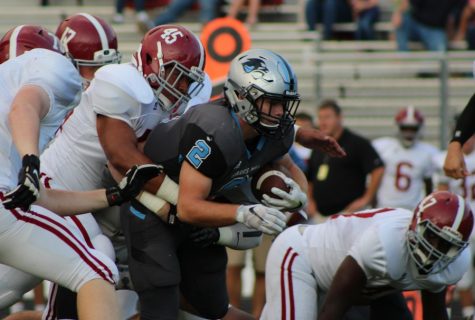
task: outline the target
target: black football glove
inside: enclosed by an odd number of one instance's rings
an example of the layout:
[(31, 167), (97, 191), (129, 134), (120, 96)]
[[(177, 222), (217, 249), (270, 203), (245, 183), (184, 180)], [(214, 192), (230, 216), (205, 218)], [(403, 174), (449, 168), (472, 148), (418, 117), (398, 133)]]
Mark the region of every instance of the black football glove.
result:
[(220, 234), (220, 233), (218, 228), (208, 228), (194, 227), (194, 228), (189, 235), (189, 237), (193, 244), (194, 245), (200, 248), (204, 248), (209, 246), (215, 243), (219, 240)]
[(40, 161), (37, 155), (29, 154), (22, 157), (22, 167), (19, 172), (18, 180), (18, 184), (16, 188), (6, 194), (2, 204), (7, 209), (13, 209), (18, 207), (24, 211), (28, 211), (30, 207), (39, 197), (40, 179), (39, 177), (40, 173)]
[(117, 186), (111, 187), (106, 189), (106, 195), (109, 206), (119, 205), (136, 197), (140, 192), (145, 184), (151, 179), (159, 175), (163, 172), (163, 166), (152, 164), (145, 164), (143, 165), (135, 165), (127, 171), (124, 177)]

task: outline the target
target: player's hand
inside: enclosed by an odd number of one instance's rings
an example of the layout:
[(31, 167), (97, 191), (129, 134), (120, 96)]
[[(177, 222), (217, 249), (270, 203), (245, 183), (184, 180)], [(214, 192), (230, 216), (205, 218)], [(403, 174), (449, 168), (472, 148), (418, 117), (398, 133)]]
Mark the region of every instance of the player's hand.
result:
[(38, 156), (31, 154), (23, 156), (22, 167), (19, 172), (18, 180), (18, 184), (16, 188), (6, 194), (2, 204), (7, 209), (13, 209), (18, 207), (24, 211), (29, 210), (30, 206), (39, 198), (40, 181), (39, 177), (40, 163)]
[(136, 165), (129, 169), (124, 177), (117, 186), (106, 189), (106, 195), (109, 206), (119, 205), (130, 200), (138, 195), (145, 184), (151, 179), (159, 175), (163, 172), (163, 166), (152, 164), (145, 164), (143, 165)]
[(263, 232), (267, 234), (277, 234), (283, 231), (286, 225), (286, 218), (285, 214), (274, 208), (267, 207), (258, 203), (257, 205), (243, 205), (239, 206), (236, 212), (236, 221), (242, 223), (251, 228), (256, 229)]
[(304, 128), (300, 127), (297, 132), (296, 137), (296, 141), (306, 148), (312, 149), (316, 149), (327, 154), (332, 157), (342, 157), (346, 156), (346, 152), (342, 148), (335, 139), (329, 136), (314, 128)]
[(306, 205), (307, 201), (307, 197), (306, 193), (302, 191), (300, 187), (293, 179), (286, 177), (284, 181), (290, 189), (288, 193), (278, 188), (274, 187), (270, 190), (274, 194), (282, 199), (273, 198), (265, 194), (264, 193), (262, 203), (267, 206), (275, 208), (281, 210), (298, 210), (302, 208)]
[(219, 229), (217, 228), (210, 228), (194, 227), (192, 231), (189, 235), (190, 240), (192, 241), (194, 245), (200, 248), (204, 248), (216, 243), (219, 239), (220, 235)]
[(462, 147), (460, 143), (455, 141), (449, 144), (443, 168), (446, 175), (453, 178), (458, 179), (463, 178), (469, 175), (469, 172), (467, 171), (462, 150)]

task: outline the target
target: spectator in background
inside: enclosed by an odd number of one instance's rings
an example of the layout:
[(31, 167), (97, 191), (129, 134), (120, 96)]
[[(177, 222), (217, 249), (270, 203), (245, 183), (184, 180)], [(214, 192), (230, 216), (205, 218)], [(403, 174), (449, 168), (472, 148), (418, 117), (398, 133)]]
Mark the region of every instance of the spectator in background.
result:
[[(247, 24), (249, 28), (252, 28), (258, 21), (258, 15), (261, 2), (260, 0), (249, 0), (249, 6), (247, 12), (246, 24)], [(228, 16), (236, 19), (238, 15), (240, 10), (244, 5), (247, 0), (233, 0), (230, 7), (229, 11)]]
[[(307, 177), (309, 182), (308, 209), (309, 214), (318, 213), (324, 216), (329, 216), (337, 213), (358, 211), (367, 207), (372, 203), (384, 172), (384, 166), (383, 162), (368, 140), (354, 133), (343, 126), (343, 119), (340, 106), (333, 100), (326, 100), (318, 107), (318, 116), (319, 128), (323, 133), (335, 138), (348, 155), (343, 158), (332, 158), (319, 152), (313, 151), (309, 163)], [(365, 183), (369, 174), (368, 184)]]
[(433, 0), (401, 0), (398, 7), (394, 13), (393, 18), (393, 23), (396, 29), (396, 37), (399, 50), (404, 51), (409, 50), (409, 40), (421, 41), (427, 50), (436, 51), (447, 51), (447, 37), (446, 28), (448, 20), (452, 10), (463, 0), (439, 0), (435, 4)]
[(377, 21), (379, 17), (380, 11), (378, 4), (380, 0), (352, 0), (351, 3), (353, 14), (357, 23), (357, 28), (355, 36), (356, 40), (374, 40), (376, 37), (374, 26)]
[(373, 141), (373, 145), (385, 163), (385, 170), (381, 184), (377, 193), (377, 207), (384, 207), (412, 209), (422, 200), (424, 194), (428, 194), (432, 192), (432, 176), (434, 172), (434, 167), (432, 161), (434, 155), (439, 151), (435, 147), (427, 143), (420, 141), (422, 134), (424, 118), (421, 112), (412, 106), (408, 106), (398, 111), (395, 117), (395, 120), (398, 127), (398, 137), (385, 137), (379, 138)]
[[(301, 170), (306, 174), (308, 166), (308, 161), (310, 157), (312, 150), (303, 146), (299, 142), (294, 142), (289, 152), (289, 154), (294, 162), (298, 165)], [(295, 119), (296, 117), (296, 125), (302, 128), (314, 128), (314, 124), (313, 117), (307, 113), (301, 112), (296, 114)]]
[[(149, 17), (146, 11), (145, 10), (145, 0), (134, 0), (134, 7), (135, 9), (137, 22), (148, 23), (149, 19)], [(116, 9), (116, 13), (112, 20), (112, 22), (117, 24), (121, 24), (125, 22), (124, 14), (123, 13), (125, 8), (126, 2), (126, 0), (116, 0), (116, 4), (115, 9)]]
[(328, 40), (333, 39), (333, 24), (337, 22), (348, 22), (352, 21), (352, 10), (347, 0), (307, 0), (306, 5), (306, 19), (309, 31), (315, 31), (317, 22), (322, 22), (324, 27), (323, 35), (323, 39)]
[(462, 12), (459, 27), (454, 40), (458, 41), (465, 40), (467, 41), (468, 49), (471, 50), (475, 50), (475, 0), (469, 0)]
[(178, 18), (184, 14), (186, 10), (190, 9), (193, 4), (197, 2), (199, 3), (200, 11), (200, 22), (205, 24), (212, 20), (216, 18), (218, 14), (218, 5), (220, 2), (220, 0), (172, 0), (167, 7), (165, 11), (161, 12), (153, 21), (138, 21), (138, 25), (140, 30), (145, 33), (153, 27), (170, 23), (175, 22), (179, 19)]

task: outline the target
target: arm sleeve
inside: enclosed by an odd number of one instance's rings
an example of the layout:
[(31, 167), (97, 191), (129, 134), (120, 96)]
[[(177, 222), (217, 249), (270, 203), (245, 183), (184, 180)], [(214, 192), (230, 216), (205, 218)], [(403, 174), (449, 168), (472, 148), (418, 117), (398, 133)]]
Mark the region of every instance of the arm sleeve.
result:
[(457, 121), (455, 131), (453, 137), (451, 141), (458, 141), (463, 145), (475, 132), (475, 93), (470, 99), (468, 103), (462, 112)]
[(216, 143), (216, 140), (201, 128), (194, 124), (189, 124), (185, 130), (183, 137), (180, 142), (179, 150), (185, 161), (189, 162), (193, 167), (206, 176), (213, 179), (220, 177), (226, 172), (227, 166), (226, 160), (221, 149), (224, 149)]

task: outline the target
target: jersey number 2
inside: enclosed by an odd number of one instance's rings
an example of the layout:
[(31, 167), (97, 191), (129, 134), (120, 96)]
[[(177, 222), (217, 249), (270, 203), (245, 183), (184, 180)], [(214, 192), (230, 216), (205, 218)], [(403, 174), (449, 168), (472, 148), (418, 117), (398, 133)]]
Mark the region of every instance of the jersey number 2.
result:
[(211, 149), (207, 143), (203, 140), (201, 139), (196, 141), (194, 146), (192, 148), (188, 153), (186, 157), (195, 168), (199, 168), (205, 158), (206, 159), (211, 153)]

